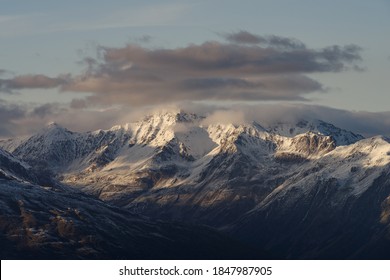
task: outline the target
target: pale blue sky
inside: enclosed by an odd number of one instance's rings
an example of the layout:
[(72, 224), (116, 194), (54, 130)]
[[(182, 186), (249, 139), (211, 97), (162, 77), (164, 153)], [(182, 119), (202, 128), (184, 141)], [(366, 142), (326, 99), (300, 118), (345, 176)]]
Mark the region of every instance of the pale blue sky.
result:
[[(363, 60), (360, 64), (366, 71), (350, 71), (307, 74), (311, 78), (317, 80), (327, 88), (327, 92), (308, 94), (309, 103), (350, 110), (379, 111), (389, 111), (390, 96), (389, 91), (390, 55), (390, 0), (365, 1), (361, 0), (248, 0), (234, 1), (230, 0), (184, 1), (131, 1), (117, 0), (103, 1), (69, 0), (65, 1), (45, 0), (0, 0), (0, 70), (0, 79), (7, 79), (18, 75), (33, 74), (41, 74), (53, 77), (66, 73), (78, 75), (84, 67), (77, 62), (87, 56), (96, 56), (96, 46), (123, 47), (129, 43), (139, 43), (150, 49), (184, 47), (191, 43), (200, 44), (209, 40), (223, 40), (219, 34), (244, 30), (260, 36), (271, 35), (295, 38), (305, 43), (308, 48), (318, 49), (334, 45), (356, 44), (362, 48), (361, 55)], [(17, 94), (0, 93), (0, 99), (13, 103), (33, 102), (37, 103), (56, 102), (67, 102), (74, 98), (87, 95), (76, 93), (59, 93), (57, 89), (23, 89)], [(141, 42), (143, 36), (150, 36), (150, 42)]]

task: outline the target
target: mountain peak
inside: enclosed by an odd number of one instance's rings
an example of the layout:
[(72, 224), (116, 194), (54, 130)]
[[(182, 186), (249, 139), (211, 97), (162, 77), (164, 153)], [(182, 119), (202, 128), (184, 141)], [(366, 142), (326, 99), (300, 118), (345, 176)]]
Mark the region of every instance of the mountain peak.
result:
[(274, 125), (269, 126), (268, 129), (270, 132), (278, 134), (282, 136), (293, 137), (303, 133), (310, 132), (326, 136), (331, 136), (334, 138), (336, 145), (347, 145), (352, 144), (360, 140), (364, 139), (364, 137), (360, 135), (335, 126), (334, 125), (321, 120), (310, 120), (312, 121), (302, 119), (295, 122), (279, 122)]
[(202, 120), (205, 118), (194, 113), (189, 113), (182, 110), (173, 110), (171, 111), (164, 111), (149, 115), (145, 117), (142, 121), (143, 122), (163, 123), (165, 124), (172, 125), (178, 123), (188, 123)]
[(71, 131), (54, 122), (50, 122), (38, 132), (39, 133), (34, 134), (30, 137), (31, 143), (34, 143), (35, 148), (39, 147), (41, 148), (50, 146), (53, 143), (55, 143), (59, 141), (63, 141), (67, 140), (72, 141), (74, 133)]
[(47, 123), (43, 130), (43, 131), (47, 132), (45, 131), (59, 130), (63, 131), (67, 131), (67, 129), (55, 122), (50, 122), (48, 123)]
[(49, 128), (60, 127), (60, 125), (58, 123), (54, 122), (51, 122), (47, 123), (46, 127)]

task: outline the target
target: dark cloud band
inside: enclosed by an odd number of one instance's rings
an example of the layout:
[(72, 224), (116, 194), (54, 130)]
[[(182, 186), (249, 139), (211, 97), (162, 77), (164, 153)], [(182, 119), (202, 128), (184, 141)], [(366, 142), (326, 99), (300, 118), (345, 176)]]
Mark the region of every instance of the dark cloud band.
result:
[(0, 91), (4, 92), (11, 93), (15, 90), (28, 89), (36, 89), (43, 88), (41, 89), (55, 88), (65, 84), (70, 81), (70, 75), (64, 75), (54, 78), (49, 77), (44, 75), (37, 74), (35, 75), (23, 75), (8, 79), (0, 79)]
[(228, 41), (232, 43), (241, 44), (248, 44), (261, 45), (279, 48), (296, 49), (305, 49), (306, 47), (304, 43), (296, 39), (277, 36), (273, 35), (263, 36), (256, 35), (243, 30), (238, 32), (228, 33), (219, 34)]

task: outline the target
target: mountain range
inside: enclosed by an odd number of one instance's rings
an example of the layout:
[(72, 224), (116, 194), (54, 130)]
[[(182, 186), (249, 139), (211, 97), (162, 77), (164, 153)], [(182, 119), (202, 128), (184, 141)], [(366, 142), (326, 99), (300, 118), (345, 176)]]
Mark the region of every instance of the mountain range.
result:
[[(0, 141), (0, 175), (1, 207), (0, 227), (2, 231), (1, 243), (17, 248), (33, 257), (51, 256), (59, 258), (153, 258), (148, 252), (167, 252), (153, 255), (158, 258), (225, 258), (330, 259), (390, 258), (390, 140), (382, 136), (367, 138), (320, 120), (303, 120), (263, 125), (255, 121), (243, 123), (209, 123), (206, 117), (180, 111), (168, 111), (147, 116), (137, 122), (112, 127), (111, 129), (82, 133), (72, 131), (53, 123), (31, 136)], [(10, 249), (10, 257), (19, 258), (18, 252)], [(195, 251), (190, 240), (198, 240)], [(63, 248), (56, 256), (54, 247)], [(65, 235), (61, 235), (61, 227), (66, 227)], [(81, 246), (79, 240), (89, 240)], [(165, 251), (161, 247), (174, 249)], [(124, 242), (130, 239), (136, 243)]]

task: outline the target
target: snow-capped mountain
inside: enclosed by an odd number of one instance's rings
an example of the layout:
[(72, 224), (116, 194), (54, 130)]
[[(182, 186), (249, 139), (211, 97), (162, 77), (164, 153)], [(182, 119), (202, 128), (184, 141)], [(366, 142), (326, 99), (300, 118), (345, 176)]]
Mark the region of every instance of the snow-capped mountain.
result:
[(33, 168), (0, 148), (0, 244), (1, 248), (0, 255), (1, 259), (173, 259), (177, 258), (186, 259), (227, 259), (246, 258), (250, 256), (254, 258), (264, 258), (264, 253), (254, 251), (248, 247), (208, 227), (158, 221), (153, 221), (147, 217), (136, 215), (128, 210), (115, 207), (73, 188), (40, 178), (43, 174), (37, 174)]
[[(380, 210), (390, 199), (390, 192), (387, 183), (389, 179), (390, 145), (387, 139), (380, 136), (366, 139), (361, 136), (322, 121), (300, 121), (294, 124), (278, 123), (272, 126), (264, 126), (256, 122), (237, 124), (208, 123), (203, 116), (177, 111), (161, 113), (145, 117), (137, 122), (116, 126), (110, 129), (84, 133), (74, 133), (53, 123), (29, 138), (0, 141), (0, 145), (15, 156), (31, 165), (50, 170), (63, 183), (135, 213), (141, 213), (153, 218), (204, 224), (226, 231), (238, 238), (276, 253), (275, 257), (310, 258), (337, 257), (341, 240), (345, 242), (345, 252), (338, 254), (344, 258), (364, 256), (364, 252), (371, 251), (371, 256), (383, 257), (378, 246), (388, 246), (390, 242), (385, 236), (389, 232), (388, 210)], [(343, 228), (346, 224), (355, 229), (360, 228), (359, 220), (351, 217), (351, 213), (365, 218), (360, 237), (352, 238), (353, 232)], [(313, 242), (310, 246), (296, 249), (309, 235)], [(328, 223), (331, 230), (318, 235), (318, 230)], [(331, 235), (346, 231), (341, 239), (331, 239)], [(365, 249), (362, 243), (375, 236), (375, 240)], [(333, 240), (337, 246), (327, 245), (328, 240)], [(272, 235), (279, 227), (284, 229), (278, 234)]]
[[(16, 156), (34, 166), (39, 166), (56, 173), (62, 182), (80, 188), (101, 198), (132, 207), (137, 212), (140, 204), (143, 209), (149, 200), (155, 201), (155, 195), (168, 194), (163, 196), (166, 203), (170, 205), (170, 191), (178, 189), (189, 189), (188, 195), (174, 201), (187, 205), (186, 197), (191, 200), (200, 200), (204, 204), (214, 207), (214, 199), (222, 200), (226, 192), (230, 192), (229, 187), (238, 183), (251, 186), (242, 192), (252, 192), (251, 188), (257, 189), (262, 193), (276, 186), (262, 182), (259, 178), (267, 177), (267, 182), (277, 181), (295, 171), (296, 163), (319, 158), (333, 150), (338, 144), (336, 139), (347, 139), (350, 143), (355, 142), (362, 137), (320, 121), (316, 122), (316, 126), (303, 121), (298, 124), (291, 136), (285, 135), (286, 126), (281, 124), (267, 129), (255, 122), (237, 125), (231, 124), (218, 124), (204, 125), (204, 117), (178, 111), (166, 112), (148, 116), (137, 122), (114, 127), (108, 130), (101, 130), (85, 133), (75, 133), (53, 123), (29, 138), (4, 141), (0, 144)], [(259, 195), (244, 195), (251, 200)], [(192, 197), (192, 192), (206, 198)], [(217, 197), (213, 194), (215, 190), (219, 190)], [(198, 192), (198, 188), (204, 188), (203, 192)]]
[(270, 131), (283, 136), (292, 137), (309, 131), (314, 133), (319, 134), (326, 136), (332, 136), (332, 137), (337, 145), (347, 145), (352, 144), (358, 141), (363, 139), (363, 136), (354, 133), (334, 126), (334, 125), (320, 120), (308, 121), (304, 120), (300, 120), (299, 122), (293, 123), (280, 122), (276, 124), (269, 126), (268, 129)]
[[(316, 132), (309, 126), (306, 132), (300, 127), (303, 133), (289, 137), (278, 134), (273, 130), (265, 129), (256, 122), (241, 125), (223, 124), (203, 125), (204, 117), (179, 111), (180, 112), (169, 112), (148, 116), (138, 122), (114, 127), (108, 130), (101, 130), (85, 133), (75, 133), (53, 123), (29, 138), (4, 141), (0, 144), (15, 156), (32, 165), (47, 169), (58, 174), (63, 182), (80, 187), (105, 199), (114, 199), (142, 191), (185, 186), (198, 184), (206, 173), (213, 171), (213, 176), (220, 179), (215, 185), (222, 185), (228, 182), (231, 177), (246, 164), (251, 171), (260, 170), (267, 166), (274, 168), (277, 161), (285, 160), (288, 158), (305, 159), (325, 154), (335, 148), (337, 144), (335, 138)], [(338, 137), (351, 138), (352, 133), (334, 128)], [(326, 127), (325, 123), (321, 122), (321, 127)], [(253, 172), (247, 176), (254, 176)]]
[(40, 166), (58, 172), (73, 168), (82, 168), (89, 165), (93, 162), (99, 164), (109, 160), (111, 149), (116, 149), (122, 145), (128, 140), (124, 128), (114, 128), (108, 131), (97, 131), (83, 134), (72, 132), (55, 123), (51, 123), (36, 134), (28, 138), (16, 139), (11, 141), (9, 140), (4, 141), (2, 146), (14, 155), (34, 166)]
[(390, 148), (389, 139), (382, 137), (373, 137), (345, 147), (338, 147), (320, 159), (303, 166), (301, 170), (286, 180), (271, 192), (259, 203), (237, 221), (230, 225), (228, 231), (242, 240), (265, 249), (271, 249), (282, 258), (301, 258), (310, 259), (314, 258), (337, 259), (353, 258), (374, 259), (383, 258), (388, 259), (390, 246), (390, 213), (389, 209), (390, 193)]

